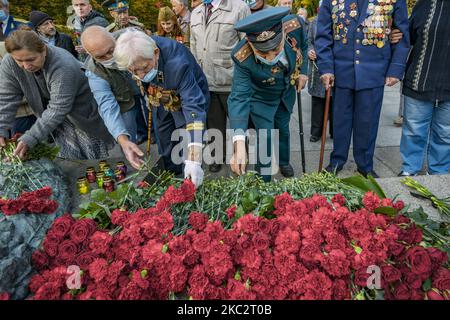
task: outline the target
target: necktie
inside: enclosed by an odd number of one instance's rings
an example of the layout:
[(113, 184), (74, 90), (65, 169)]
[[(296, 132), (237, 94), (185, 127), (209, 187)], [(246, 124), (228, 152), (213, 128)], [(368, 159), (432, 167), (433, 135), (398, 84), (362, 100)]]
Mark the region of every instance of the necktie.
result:
[(212, 12), (213, 5), (210, 3), (211, 4), (207, 4), (206, 7), (206, 22), (208, 22), (211, 16)]
[(4, 41), (5, 37), (4, 38), (3, 27), (3, 22), (0, 22), (0, 41)]

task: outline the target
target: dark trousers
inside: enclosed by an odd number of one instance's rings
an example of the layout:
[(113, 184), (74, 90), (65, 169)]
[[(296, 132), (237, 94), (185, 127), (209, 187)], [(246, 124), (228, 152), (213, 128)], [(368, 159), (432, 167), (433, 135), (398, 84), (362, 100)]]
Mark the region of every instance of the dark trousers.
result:
[[(311, 99), (311, 136), (321, 137), (322, 135), (323, 127), (324, 123), (323, 122), (324, 118), (325, 106), (326, 99), (320, 97), (312, 96)], [(328, 119), (329, 119), (329, 132), (330, 136), (333, 136), (333, 122), (332, 101), (330, 98), (330, 107)]]
[(177, 175), (181, 173), (183, 169), (183, 164), (174, 164), (171, 158), (172, 150), (178, 142), (176, 141), (171, 141), (172, 133), (177, 129), (174, 117), (173, 117), (172, 113), (166, 110), (163, 107), (153, 108), (153, 121), (155, 129), (156, 140), (158, 145), (159, 152), (163, 160), (165, 170), (170, 171)]
[(12, 136), (13, 136), (17, 133), (24, 133), (31, 128), (36, 121), (37, 118), (33, 115), (29, 115), (31, 116), (28, 116), (16, 118), (13, 129), (11, 131)]
[(333, 151), (330, 158), (330, 164), (334, 167), (340, 168), (346, 163), (352, 135), (353, 132), (353, 153), (356, 164), (361, 171), (367, 173), (373, 170), (373, 158), (384, 91), (384, 87), (356, 91), (354, 90), (335, 87), (333, 92), (334, 106), (333, 120), (334, 122), (334, 130)]
[[(209, 108), (207, 115), (207, 129), (216, 129), (220, 131), (222, 135), (223, 151), (223, 161), (225, 161), (226, 153), (226, 127), (227, 123), (228, 111), (227, 101), (230, 93), (214, 92), (210, 92), (210, 96), (211, 100)], [(209, 142), (210, 144), (214, 141), (213, 137)], [(212, 156), (215, 155), (213, 150)]]

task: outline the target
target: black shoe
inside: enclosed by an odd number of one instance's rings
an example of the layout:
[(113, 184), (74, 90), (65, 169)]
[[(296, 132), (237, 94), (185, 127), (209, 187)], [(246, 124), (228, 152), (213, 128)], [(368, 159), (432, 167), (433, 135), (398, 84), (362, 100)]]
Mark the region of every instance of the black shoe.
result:
[(369, 172), (366, 173), (359, 169), (357, 169), (357, 172), (364, 176), (366, 179), (369, 175), (372, 176), (374, 178), (379, 178), (378, 174), (374, 171), (373, 170)]
[(320, 140), (320, 137), (316, 136), (313, 136), (313, 134), (310, 138), (310, 142), (316, 142)]
[(292, 177), (294, 176), (294, 172), (293, 167), (289, 164), (284, 166), (279, 166), (281, 174), (285, 177)]
[(336, 167), (331, 165), (330, 163), (328, 166), (323, 169), (323, 170), (336, 175), (341, 171), (343, 167), (336, 166)]
[(209, 171), (215, 173), (220, 171), (222, 167), (222, 165), (220, 164), (214, 164), (216, 163), (209, 165)]

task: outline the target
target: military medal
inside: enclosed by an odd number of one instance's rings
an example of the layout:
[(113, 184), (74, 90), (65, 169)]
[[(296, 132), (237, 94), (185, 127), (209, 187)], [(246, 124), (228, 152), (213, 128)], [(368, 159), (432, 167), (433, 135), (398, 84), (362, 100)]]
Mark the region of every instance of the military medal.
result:
[(275, 66), (276, 67), (272, 67), (271, 70), (272, 73), (275, 74), (281, 71), (281, 69), (279, 67)]

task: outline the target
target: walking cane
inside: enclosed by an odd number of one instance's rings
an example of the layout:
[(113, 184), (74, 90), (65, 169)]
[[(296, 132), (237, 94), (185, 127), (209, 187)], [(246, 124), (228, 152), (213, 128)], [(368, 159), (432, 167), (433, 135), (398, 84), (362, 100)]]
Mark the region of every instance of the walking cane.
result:
[(299, 91), (297, 88), (297, 96), (299, 124), (300, 143), (301, 145), (301, 153), (302, 169), (303, 173), (306, 173), (305, 156), (304, 136), (303, 125), (302, 109), (301, 96), (301, 88)]
[(326, 89), (326, 99), (324, 116), (324, 120), (322, 132), (321, 146), (320, 155), (319, 167), (318, 172), (320, 173), (322, 170), (323, 166), (323, 162), (324, 152), (326, 140), (326, 133), (328, 121), (329, 112), (330, 104), (330, 100), (331, 88)]

